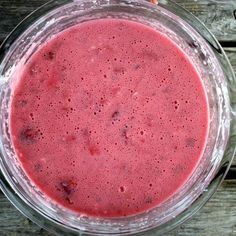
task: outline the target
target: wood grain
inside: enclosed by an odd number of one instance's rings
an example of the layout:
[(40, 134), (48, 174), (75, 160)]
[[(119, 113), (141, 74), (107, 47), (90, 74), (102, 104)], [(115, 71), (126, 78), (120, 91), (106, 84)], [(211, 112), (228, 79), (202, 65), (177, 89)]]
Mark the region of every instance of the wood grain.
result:
[[(236, 13), (236, 0), (198, 0), (200, 1), (192, 0), (175, 0), (175, 2), (182, 6), (191, 12), (207, 25), (206, 26), (211, 30), (220, 41), (227, 42), (235, 43), (236, 47), (236, 21), (235, 17)], [(4, 39), (11, 30), (26, 16), (38, 7), (47, 2), (47, 0), (0, 0), (0, 24), (1, 28), (0, 33), (0, 42)]]
[(47, 2), (47, 0), (0, 0), (0, 44), (7, 35), (8, 35), (10, 31), (12, 31), (15, 26), (29, 14), (40, 6)]
[(227, 56), (230, 61), (232, 67), (235, 73), (236, 73), (236, 47), (234, 48), (224, 48)]
[(25, 217), (15, 208), (13, 206), (4, 195), (0, 192), (0, 209), (1, 207), (0, 214), (0, 235), (3, 236), (12, 236), (17, 235), (15, 236), (36, 235), (34, 236), (41, 235), (52, 235), (43, 230)]
[[(232, 180), (225, 181), (211, 200), (207, 203), (205, 207), (190, 220), (166, 236), (215, 236), (219, 235), (232, 236), (236, 235), (236, 176), (235, 178), (236, 169), (232, 169), (230, 177)], [(174, 0), (179, 4), (189, 10), (203, 21), (206, 25), (222, 43), (226, 48), (227, 54), (236, 73), (236, 0)], [(40, 228), (18, 212), (4, 196), (0, 191), (0, 236), (21, 236), (30, 235), (51, 236), (51, 234)], [(47, 2), (47, 0), (0, 0), (0, 43), (15, 26), (26, 16), (41, 5)], [(236, 167), (236, 158), (234, 162)]]
[[(234, 48), (225, 48), (225, 51), (227, 56), (230, 61), (232, 67), (236, 75), (236, 47)], [(232, 165), (234, 165), (236, 168), (236, 158), (234, 158)], [(236, 175), (235, 178), (236, 180)]]
[[(179, 227), (175, 230), (165, 235), (168, 236), (190, 236), (194, 235), (199, 236), (219, 236), (217, 235), (231, 236), (236, 235), (236, 181), (225, 181), (210, 201), (190, 220)], [(39, 227), (27, 219), (18, 212), (1, 193), (0, 196), (0, 204), (1, 208), (0, 215), (0, 236), (10, 236), (17, 235), (15, 236), (32, 235), (36, 236), (38, 235), (43, 236), (47, 236), (52, 235)], [(153, 236), (156, 234), (148, 235), (149, 236)]]
[(236, 235), (236, 181), (225, 181), (213, 197), (194, 217), (184, 224), (169, 234), (167, 236), (188, 236), (192, 235), (207, 236), (219, 236), (217, 235), (231, 236)]
[(232, 45), (232, 41), (236, 45), (236, 20), (235, 16), (236, 10), (236, 0), (202, 0), (198, 1), (194, 0), (174, 0), (181, 6), (188, 10), (200, 19), (210, 30), (217, 38), (219, 41), (228, 42)]

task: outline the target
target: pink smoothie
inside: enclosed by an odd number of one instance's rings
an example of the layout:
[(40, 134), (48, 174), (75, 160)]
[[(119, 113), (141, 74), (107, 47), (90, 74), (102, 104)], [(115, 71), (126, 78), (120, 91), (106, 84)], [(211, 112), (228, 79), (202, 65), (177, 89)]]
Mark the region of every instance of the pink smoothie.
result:
[(101, 217), (119, 217), (141, 213), (160, 204), (174, 194), (190, 177), (201, 157), (205, 145), (208, 129), (208, 107), (205, 91), (196, 69), (182, 50), (167, 37), (155, 30), (139, 23), (116, 19), (104, 19), (79, 24), (66, 30), (44, 44), (31, 57), (22, 70), (21, 78), (15, 88), (11, 102), (10, 127), (13, 144), (19, 160), (26, 173), (35, 185), (52, 200), (65, 207), (84, 214)]

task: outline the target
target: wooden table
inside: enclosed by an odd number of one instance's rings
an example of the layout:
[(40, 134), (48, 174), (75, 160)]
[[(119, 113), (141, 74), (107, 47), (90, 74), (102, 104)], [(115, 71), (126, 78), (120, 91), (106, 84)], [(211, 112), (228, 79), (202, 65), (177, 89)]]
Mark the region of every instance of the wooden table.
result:
[[(200, 212), (199, 212), (190, 220), (166, 236), (183, 236), (187, 235), (216, 236), (220, 235), (231, 236), (236, 235), (236, 159), (226, 179), (213, 197)], [(177, 0), (175, 1), (184, 7), (200, 18), (217, 38), (225, 49), (225, 50), (236, 73), (236, 0)], [(23, 216), (16, 210), (0, 191), (0, 236), (23, 235), (52, 235), (42, 229)], [(0, 43), (15, 26), (28, 14), (48, 0), (0, 0)]]

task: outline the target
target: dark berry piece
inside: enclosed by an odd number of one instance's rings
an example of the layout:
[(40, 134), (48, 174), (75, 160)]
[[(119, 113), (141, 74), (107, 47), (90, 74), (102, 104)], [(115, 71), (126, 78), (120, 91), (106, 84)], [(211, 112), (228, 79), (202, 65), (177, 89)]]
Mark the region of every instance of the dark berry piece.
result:
[(37, 162), (34, 166), (34, 170), (37, 172), (42, 172), (43, 170), (42, 164), (38, 163)]
[(60, 185), (61, 188), (66, 195), (71, 195), (75, 190), (77, 186), (77, 184), (74, 180), (70, 179), (71, 180), (66, 180), (61, 182)]
[(112, 120), (117, 121), (120, 114), (120, 112), (116, 110), (116, 111), (113, 112), (111, 118), (112, 116)]
[(119, 191), (123, 193), (124, 191), (125, 193), (125, 187), (123, 186), (122, 185), (119, 189)]
[(153, 201), (152, 197), (148, 196), (150, 197), (147, 197), (145, 201), (147, 204), (151, 204)]
[(126, 140), (128, 140), (127, 130), (128, 132), (127, 128), (123, 128), (121, 131), (121, 136)]
[(128, 143), (128, 138), (129, 140), (128, 133), (128, 125), (126, 125), (120, 130), (121, 132), (121, 136), (123, 139), (126, 146)]
[(196, 139), (192, 138), (187, 138), (186, 141), (186, 146), (188, 147), (192, 147), (192, 149), (195, 145), (196, 141)]
[(34, 143), (39, 139), (40, 133), (38, 130), (31, 127), (25, 127), (27, 128), (22, 128), (20, 132), (19, 137), (21, 141), (27, 144), (32, 144)]
[(141, 65), (137, 64), (133, 66), (134, 70), (137, 70), (141, 68)]
[(124, 74), (125, 73), (125, 69), (122, 67), (116, 67), (118, 68), (114, 68), (113, 70), (116, 75), (119, 74)]
[(17, 102), (16, 100), (15, 106), (18, 107), (22, 108), (26, 106), (28, 102), (26, 101), (28, 100), (18, 100)]
[(145, 50), (143, 53), (144, 57), (146, 57), (152, 60), (157, 61), (159, 60), (160, 56), (154, 52), (149, 50)]
[(47, 51), (49, 52), (44, 53), (44, 55), (43, 55), (46, 60), (53, 60), (55, 57), (55, 52), (51, 51)]

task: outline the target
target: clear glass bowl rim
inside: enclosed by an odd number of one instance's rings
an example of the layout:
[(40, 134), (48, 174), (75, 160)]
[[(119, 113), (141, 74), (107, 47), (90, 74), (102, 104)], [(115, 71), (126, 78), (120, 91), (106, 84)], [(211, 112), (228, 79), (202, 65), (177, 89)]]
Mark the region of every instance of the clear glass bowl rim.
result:
[[(227, 148), (226, 148), (224, 157), (221, 162), (220, 167), (218, 172), (207, 188), (194, 202), (191, 206), (180, 214), (174, 219), (166, 223), (155, 229), (151, 230), (155, 232), (156, 236), (167, 232), (173, 229), (177, 226), (181, 224), (199, 210), (211, 197), (215, 192), (227, 173), (235, 153), (235, 142), (233, 138), (233, 120), (232, 118), (229, 138)], [(203, 23), (202, 23), (192, 14), (175, 3), (171, 0), (164, 0), (159, 2), (160, 5), (183, 19), (199, 33), (208, 43), (213, 49), (221, 65), (225, 70), (226, 78), (230, 78), (230, 89), (236, 82), (236, 78), (229, 62), (223, 50), (217, 40), (210, 32)], [(68, 235), (75, 235), (80, 233), (66, 227), (55, 220), (47, 218), (37, 211), (37, 210), (30, 207), (15, 193), (0, 171), (0, 187), (2, 191), (15, 207), (27, 217), (42, 227), (53, 233), (65, 233)], [(25, 29), (39, 18), (53, 9), (68, 3), (73, 2), (72, 0), (59, 0), (57, 1), (51, 1), (43, 5), (28, 16), (12, 31), (2, 44), (0, 50), (0, 62), (2, 61), (13, 43), (25, 30)], [(233, 92), (229, 89), (230, 98)]]

